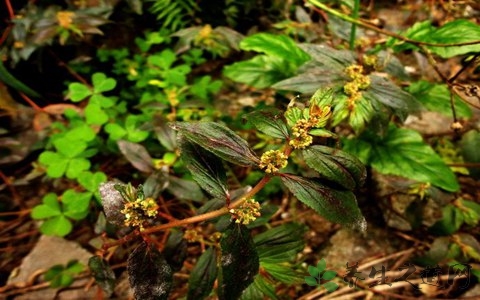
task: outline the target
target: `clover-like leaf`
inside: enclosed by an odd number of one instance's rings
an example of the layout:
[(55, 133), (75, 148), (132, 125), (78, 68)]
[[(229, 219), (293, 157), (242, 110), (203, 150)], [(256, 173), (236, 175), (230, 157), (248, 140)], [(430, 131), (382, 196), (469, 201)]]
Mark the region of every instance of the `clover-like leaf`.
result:
[(220, 242), (222, 254), (221, 255), (221, 273), (218, 290), (219, 299), (237, 299), (241, 294), (253, 281), (259, 270), (259, 258), (252, 238), (250, 232), (245, 226), (231, 222), (229, 226), (223, 234)]
[(173, 273), (171, 268), (161, 253), (157, 250), (153, 244), (148, 245), (146, 242), (143, 242), (129, 255), (127, 269), (130, 284), (133, 290), (136, 299), (149, 300), (167, 300), (172, 285)]
[(38, 205), (33, 208), (31, 213), (31, 217), (34, 219), (44, 219), (60, 215), (62, 214), (61, 208), (59, 202), (55, 193), (49, 193), (44, 196), (42, 200), (43, 204)]
[(95, 103), (89, 103), (85, 108), (85, 115), (87, 124), (96, 125), (102, 125), (106, 123), (108, 121), (109, 117), (99, 104)]
[(183, 160), (186, 166), (190, 171), (195, 181), (207, 192), (214, 197), (225, 200), (229, 198), (229, 194), (228, 190), (226, 172), (223, 167), (222, 161), (216, 156), (188, 140), (184, 139), (181, 139), (179, 144), (181, 151)]
[(69, 160), (66, 172), (65, 173), (66, 177), (70, 179), (74, 179), (78, 177), (81, 173), (89, 169), (91, 164), (89, 160), (84, 158), (74, 158)]
[(210, 293), (214, 287), (214, 283), (217, 277), (218, 268), (217, 267), (216, 254), (214, 248), (208, 248), (200, 257), (197, 263), (191, 272), (188, 285), (188, 289), (187, 300), (205, 299)]
[(293, 194), (302, 202), (316, 211), (320, 215), (330, 221), (351, 227), (355, 227), (365, 231), (366, 228), (366, 222), (359, 209), (354, 195), (351, 191), (337, 190), (331, 188), (323, 184), (312, 178), (306, 178), (288, 174), (283, 174), (282, 181)]
[(67, 97), (70, 99), (74, 102), (78, 102), (84, 100), (84, 99), (92, 94), (92, 90), (84, 84), (78, 83), (74, 82), (76, 83), (71, 83), (69, 86), (69, 91)]
[(116, 80), (112, 78), (107, 78), (107, 76), (103, 73), (97, 73), (93, 74), (92, 79), (94, 93), (100, 93), (104, 92), (109, 91), (115, 88), (116, 84)]
[(40, 227), (40, 231), (44, 234), (47, 235), (51, 235), (58, 236), (62, 237), (70, 233), (73, 227), (72, 223), (63, 215), (59, 215), (48, 219), (44, 221)]
[(349, 153), (336, 149), (324, 146), (316, 145), (317, 146), (312, 146), (302, 151), (305, 160), (309, 166), (319, 172), (321, 177), (325, 178), (339, 184), (345, 188), (352, 190), (363, 185), (366, 177), (366, 169), (361, 161)]
[(88, 192), (80, 193), (76, 192), (71, 189), (67, 189), (62, 196), (62, 202), (64, 206), (64, 215), (72, 219), (76, 220), (80, 220), (86, 217), (89, 211), (88, 210), (92, 194)]
[(230, 129), (217, 123), (211, 122), (200, 122), (190, 123), (178, 122), (173, 124), (173, 128), (181, 133), (185, 138), (207, 150), (219, 157), (225, 160), (239, 165), (248, 166), (257, 166), (259, 163), (259, 159), (251, 149), (247, 142)]

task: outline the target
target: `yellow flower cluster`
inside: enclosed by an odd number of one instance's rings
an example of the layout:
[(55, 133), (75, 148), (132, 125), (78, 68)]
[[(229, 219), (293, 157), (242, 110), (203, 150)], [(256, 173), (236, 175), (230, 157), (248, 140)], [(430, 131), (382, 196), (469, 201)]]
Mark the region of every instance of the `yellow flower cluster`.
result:
[(184, 234), (184, 239), (191, 243), (196, 242), (203, 242), (203, 236), (199, 234), (197, 230), (191, 229), (187, 230), (186, 230)]
[(263, 170), (264, 168), (266, 173), (274, 173), (278, 171), (280, 169), (286, 167), (286, 166), (288, 162), (288, 157), (280, 151), (278, 150), (269, 150), (262, 154), (260, 161), (259, 167)]
[(143, 223), (150, 217), (155, 217), (157, 214), (158, 206), (156, 202), (155, 202), (153, 198), (142, 199), (139, 198), (134, 201), (125, 203), (123, 210), (120, 212), (125, 215), (125, 220), (124, 222), (126, 226), (140, 227), (140, 229), (143, 229)]
[(363, 75), (364, 71), (363, 66), (357, 65), (351, 65), (345, 69), (345, 72), (352, 81), (348, 82), (344, 85), (344, 91), (347, 96), (349, 96), (348, 101), (350, 109), (353, 109), (355, 102), (361, 98), (362, 94), (360, 90), (364, 90), (368, 88), (371, 83), (369, 75)]
[(242, 204), (238, 209), (230, 209), (230, 211), (229, 211), (236, 220), (235, 222), (239, 224), (247, 225), (252, 222), (256, 220), (257, 218), (261, 216), (260, 210), (261, 208), (260, 204), (252, 198), (253, 199), (249, 199)]
[(72, 23), (73, 23), (73, 19), (75, 15), (75, 13), (70, 11), (58, 11), (56, 15), (57, 21), (60, 26), (64, 28), (69, 28)]

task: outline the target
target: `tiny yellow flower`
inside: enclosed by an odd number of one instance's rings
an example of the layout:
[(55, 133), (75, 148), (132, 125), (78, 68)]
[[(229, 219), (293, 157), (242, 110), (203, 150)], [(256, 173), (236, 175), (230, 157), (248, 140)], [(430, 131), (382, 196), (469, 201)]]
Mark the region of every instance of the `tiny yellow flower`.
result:
[(266, 174), (267, 173), (274, 173), (283, 168), (288, 164), (288, 157), (280, 151), (278, 150), (269, 150), (262, 154), (260, 161), (261, 161), (259, 166), (261, 169), (265, 169)]
[(64, 28), (69, 28), (72, 23), (73, 23), (73, 19), (75, 15), (75, 13), (70, 11), (58, 11), (56, 15), (57, 21), (60, 26)]
[(247, 200), (237, 209), (231, 209), (230, 212), (235, 219), (235, 223), (246, 225), (254, 221), (259, 217), (261, 216), (260, 210), (261, 208), (260, 204), (252, 198)]

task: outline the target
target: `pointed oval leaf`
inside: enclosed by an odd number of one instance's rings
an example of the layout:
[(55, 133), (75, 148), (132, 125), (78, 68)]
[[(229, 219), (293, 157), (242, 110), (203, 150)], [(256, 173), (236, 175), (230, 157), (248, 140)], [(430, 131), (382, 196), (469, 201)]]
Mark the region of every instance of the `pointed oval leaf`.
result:
[(268, 230), (262, 233), (255, 235), (254, 240), (257, 252), (262, 263), (279, 264), (286, 261), (291, 261), (296, 258), (297, 253), (303, 249), (305, 244), (303, 239), (297, 238), (305, 233), (305, 227), (299, 224), (293, 223), (288, 223)]
[(217, 277), (217, 263), (215, 250), (212, 248), (208, 248), (200, 257), (197, 263), (190, 274), (188, 292), (187, 296), (187, 300), (193, 299), (191, 300), (203, 299), (207, 297), (210, 293), (214, 287), (214, 283)]
[(305, 178), (297, 176), (284, 174), (281, 179), (290, 191), (302, 202), (316, 211), (320, 215), (332, 222), (339, 223), (350, 227), (354, 227), (362, 230), (366, 230), (366, 222), (359, 209), (354, 194), (350, 191), (335, 190), (326, 186), (311, 178)]
[(119, 140), (117, 143), (120, 150), (127, 160), (136, 168), (141, 171), (146, 173), (150, 173), (154, 171), (152, 159), (145, 147), (139, 144), (130, 142), (123, 140)]
[(283, 115), (281, 111), (272, 107), (267, 109), (260, 110), (249, 113), (245, 117), (255, 128), (267, 135), (274, 138), (285, 139), (289, 136), (288, 130), (286, 125), (283, 119)]
[(180, 139), (179, 144), (183, 160), (186, 166), (192, 174), (193, 178), (200, 186), (204, 190), (214, 197), (225, 200), (229, 198), (226, 172), (220, 159), (212, 153), (186, 139)]
[(324, 280), (331, 280), (336, 277), (337, 272), (332, 270), (328, 270), (323, 273), (322, 278)]
[[(459, 185), (456, 176), (435, 151), (427, 144), (423, 140), (422, 136), (417, 132), (413, 130), (398, 128), (392, 125), (383, 138), (379, 138), (376, 134), (367, 133), (356, 140), (345, 140), (345, 145), (344, 150), (364, 159), (366, 159), (365, 163), (369, 164), (381, 173), (401, 176), (421, 182), (427, 182), (451, 192), (458, 191)], [(368, 154), (363, 152), (365, 144), (369, 144)], [(360, 149), (358, 145), (363, 145)]]
[(159, 300), (163, 299), (167, 300), (172, 285), (173, 275), (172, 269), (163, 256), (153, 245), (143, 242), (129, 255), (127, 269), (129, 277), (129, 281), (134, 293), (136, 299), (149, 300)]
[(176, 230), (172, 230), (168, 238), (163, 250), (163, 254), (168, 263), (171, 267), (173, 272), (179, 271), (182, 267), (185, 260), (187, 256), (187, 241), (183, 237), (183, 232)]
[(198, 202), (202, 202), (205, 197), (200, 187), (196, 182), (192, 180), (188, 180), (172, 176), (169, 176), (169, 181), (168, 186), (166, 190), (177, 198), (181, 200), (192, 200)]
[(305, 283), (310, 286), (317, 286), (318, 284), (318, 282), (316, 278), (315, 277), (307, 276), (305, 278)]
[(332, 292), (338, 289), (339, 285), (334, 282), (326, 282), (326, 283), (322, 285), (328, 292)]
[(323, 272), (326, 268), (326, 262), (324, 258), (322, 258), (319, 262), (318, 260), (317, 267), (317, 268), (319, 272)]
[(99, 256), (96, 255), (89, 258), (88, 265), (96, 283), (101, 287), (104, 292), (106, 297), (110, 297), (113, 293), (115, 285), (115, 274), (107, 263)]
[(259, 270), (259, 258), (252, 238), (249, 230), (245, 226), (231, 222), (229, 226), (223, 234), (220, 242), (222, 254), (221, 257), (221, 274), (218, 291), (219, 299), (235, 299), (239, 298), (241, 294), (253, 281)]
[(339, 184), (343, 187), (352, 190), (363, 185), (366, 177), (366, 169), (361, 161), (349, 153), (336, 149), (324, 146), (312, 146), (302, 151), (302, 152), (306, 162), (310, 167), (320, 173), (321, 177), (325, 178)]
[(320, 273), (318, 269), (316, 267), (312, 266), (308, 266), (308, 271), (311, 276), (316, 278), (319, 274)]
[(192, 142), (211, 152), (221, 158), (232, 163), (244, 166), (257, 166), (259, 163), (259, 159), (251, 149), (247, 142), (230, 129), (217, 123), (211, 122), (200, 122), (192, 123), (178, 122), (172, 125), (173, 129), (177, 130), (186, 138)]

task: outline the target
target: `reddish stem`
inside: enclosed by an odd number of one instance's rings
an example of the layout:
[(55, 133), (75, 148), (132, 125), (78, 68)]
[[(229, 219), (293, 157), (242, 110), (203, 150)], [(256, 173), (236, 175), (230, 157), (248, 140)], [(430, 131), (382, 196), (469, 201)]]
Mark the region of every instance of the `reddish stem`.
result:
[(32, 100), (26, 95), (24, 93), (20, 92), (19, 94), (35, 111), (39, 112), (43, 112), (43, 109), (40, 107)]
[(13, 19), (14, 17), (14, 12), (10, 2), (10, 0), (5, 0), (5, 3), (7, 7), (7, 9), (9, 13), (10, 19)]

